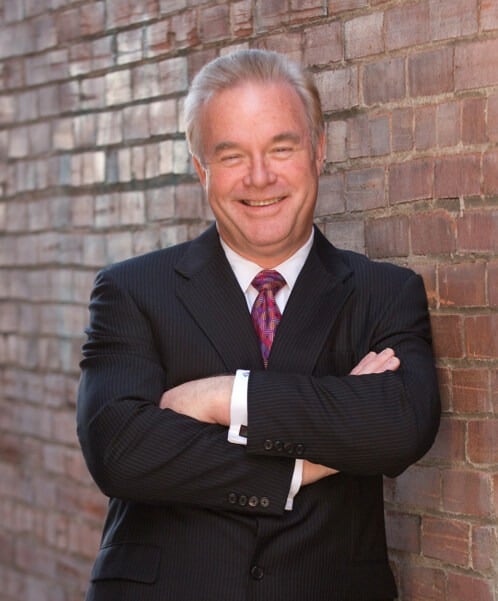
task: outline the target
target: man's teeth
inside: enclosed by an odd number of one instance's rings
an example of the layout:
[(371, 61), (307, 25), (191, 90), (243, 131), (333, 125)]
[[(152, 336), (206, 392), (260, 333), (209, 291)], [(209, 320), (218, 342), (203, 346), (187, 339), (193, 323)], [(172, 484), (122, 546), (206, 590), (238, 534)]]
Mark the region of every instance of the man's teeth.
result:
[(268, 206), (277, 203), (282, 200), (283, 197), (277, 197), (279, 198), (275, 198), (264, 200), (259, 201), (243, 200), (243, 203), (249, 206), (259, 207)]

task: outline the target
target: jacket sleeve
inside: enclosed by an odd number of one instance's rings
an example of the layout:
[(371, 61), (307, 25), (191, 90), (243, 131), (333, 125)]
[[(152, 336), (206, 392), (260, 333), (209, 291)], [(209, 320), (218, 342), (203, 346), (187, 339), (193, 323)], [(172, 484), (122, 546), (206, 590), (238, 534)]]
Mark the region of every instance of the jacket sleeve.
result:
[(424, 287), (420, 277), (410, 272), (409, 276), (387, 305), (375, 306), (375, 300), (370, 299), (368, 311), (372, 318), (357, 340), (357, 346), (378, 352), (388, 347), (392, 347), (402, 363), (398, 371), (367, 375), (338, 377), (330, 374), (322, 377), (270, 372), (252, 372), (249, 380), (248, 401), (248, 451), (255, 456), (297, 454), (313, 462), (329, 466), (343, 472), (360, 475), (397, 475), (423, 455), (431, 446), (439, 425), (440, 406), (436, 375), (431, 346), (430, 326)]
[(136, 502), (156, 504), (184, 503), (221, 510), (280, 515), (284, 510), (294, 466), (292, 458), (249, 456), (244, 447), (227, 442), (227, 427), (202, 423), (169, 410), (161, 410), (158, 405), (167, 384), (167, 369), (157, 351), (154, 332), (149, 320), (123, 285), (118, 285), (109, 271), (98, 274), (90, 303), (90, 323), (87, 329), (87, 340), (84, 345), (77, 405), (77, 430), (82, 450), (90, 472), (99, 487), (106, 495)]

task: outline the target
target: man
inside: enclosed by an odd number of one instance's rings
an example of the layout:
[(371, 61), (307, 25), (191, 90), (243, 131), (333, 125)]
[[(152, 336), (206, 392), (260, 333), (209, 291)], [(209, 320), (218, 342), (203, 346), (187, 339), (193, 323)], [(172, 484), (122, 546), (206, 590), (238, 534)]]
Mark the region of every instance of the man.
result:
[(378, 601), (396, 598), (396, 589), (387, 559), (383, 518), (382, 475), (397, 475), (428, 451), (438, 427), (439, 405), (425, 294), (421, 278), (407, 269), (368, 261), (365, 257), (334, 248), (312, 224), (319, 176), (324, 158), (324, 130), (318, 94), (309, 76), (277, 53), (253, 50), (238, 52), (210, 63), (195, 78), (186, 101), (186, 130), (194, 164), (217, 222), (194, 241), (123, 262), (102, 271), (97, 278), (90, 305), (91, 319), (83, 354), (77, 428), (85, 458), (97, 485), (111, 498), (102, 543), (92, 574), (87, 601)]

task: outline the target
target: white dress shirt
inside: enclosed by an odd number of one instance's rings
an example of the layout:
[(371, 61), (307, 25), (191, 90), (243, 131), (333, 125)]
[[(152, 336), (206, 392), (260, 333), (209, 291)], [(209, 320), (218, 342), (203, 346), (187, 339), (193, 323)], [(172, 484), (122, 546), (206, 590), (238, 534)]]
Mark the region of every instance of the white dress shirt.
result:
[[(247, 426), (247, 390), (249, 374), (249, 370), (239, 369), (236, 373), (231, 400), (230, 425), (228, 435), (228, 441), (232, 443), (246, 445), (248, 440), (241, 434), (241, 427)], [(300, 249), (287, 260), (273, 268), (283, 276), (287, 283), (275, 294), (275, 300), (282, 315), (284, 313), (285, 307), (293, 287), (310, 251), (313, 241), (313, 230), (308, 240)], [(257, 264), (246, 259), (235, 252), (221, 239), (222, 246), (228, 261), (243, 292), (250, 312), (258, 294), (258, 292), (251, 283), (255, 277), (263, 268)], [(303, 460), (297, 458), (286, 505), (286, 510), (291, 510), (294, 498), (301, 486), (302, 476)]]

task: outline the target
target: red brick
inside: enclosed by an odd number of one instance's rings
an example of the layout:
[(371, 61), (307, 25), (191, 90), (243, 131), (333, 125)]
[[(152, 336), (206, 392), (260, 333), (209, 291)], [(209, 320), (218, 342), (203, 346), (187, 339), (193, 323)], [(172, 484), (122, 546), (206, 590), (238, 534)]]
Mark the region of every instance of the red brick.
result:
[(263, 2), (256, 2), (256, 20), (258, 32), (261, 31), (280, 27), (288, 22), (289, 18), (289, 8), (287, 0), (266, 0)]
[(74, 40), (81, 36), (80, 23), (80, 14), (78, 8), (70, 9), (58, 14), (56, 18), (57, 38), (58, 43), (61, 44)]
[(114, 1), (107, 5), (107, 26), (110, 28), (126, 26), (135, 23), (153, 19), (159, 16), (158, 0), (112, 0)]
[(322, 72), (315, 75), (315, 80), (321, 96), (323, 108), (324, 111), (334, 111), (347, 109), (358, 105), (359, 101), (359, 89), (358, 70), (356, 66), (348, 68)]
[(464, 356), (463, 343), (463, 328), (462, 317), (459, 315), (452, 315), (436, 314), (432, 313), (431, 319), (433, 338), (434, 352), (437, 358), (461, 358)]
[(432, 197), (433, 191), (433, 172), (434, 168), (432, 159), (417, 159), (410, 161), (391, 165), (389, 169), (389, 199), (391, 203), (400, 203), (410, 201), (423, 199)]
[(350, 220), (338, 221), (325, 222), (324, 229), (326, 237), (334, 243), (337, 247), (355, 251), (361, 253), (365, 253), (365, 244), (364, 225), (362, 221), (358, 220)]
[(449, 468), (442, 471), (442, 501), (444, 511), (465, 516), (483, 518), (491, 515), (492, 511), (491, 500), (491, 482), (488, 474), (482, 472), (466, 470), (455, 468)]
[(461, 104), (457, 101), (438, 104), (436, 115), (437, 137), (437, 142), (439, 147), (455, 146), (460, 142), (461, 136), (461, 125), (462, 121), (461, 112)]
[(491, 151), (484, 154), (483, 165), (483, 193), (495, 196), (498, 191), (498, 151)]
[(344, 176), (341, 174), (336, 174), (332, 175), (324, 175), (320, 178), (319, 185), (319, 191), (315, 213), (318, 216), (325, 216), (338, 213), (343, 213), (345, 209), (344, 180)]
[(403, 58), (389, 58), (376, 62), (366, 64), (364, 68), (363, 85), (363, 94), (365, 102), (368, 105), (387, 102), (401, 99), (406, 96), (405, 75), (405, 62)]
[[(468, 425), (468, 456), (470, 461), (477, 464), (498, 464), (498, 419), (492, 419), (471, 421)], [(486, 500), (490, 500), (490, 495), (487, 495)]]
[(441, 305), (453, 307), (476, 306), (482, 306), (486, 305), (486, 292), (485, 285), (486, 265), (482, 262), (475, 263), (463, 263), (448, 265), (441, 265), (439, 272), (439, 285)]
[(406, 3), (386, 11), (385, 18), (386, 42), (386, 49), (391, 50), (422, 44), (430, 40), (430, 23), (429, 6), (427, 1), (413, 3)]
[(445, 599), (445, 582), (446, 580), (444, 570), (427, 567), (418, 566), (413, 562), (408, 562), (404, 567), (401, 578), (401, 591), (404, 599), (408, 601), (440, 601)]
[(409, 252), (409, 222), (407, 217), (402, 215), (390, 217), (368, 220), (365, 227), (366, 241), (366, 246), (370, 257), (375, 258), (387, 258), (408, 256)]
[(464, 144), (481, 144), (487, 142), (486, 123), (486, 100), (482, 98), (471, 98), (463, 100), (462, 121), (462, 140)]
[(451, 38), (459, 38), (463, 36), (469, 35), (477, 32), (478, 24), (478, 11), (477, 0), (430, 0), (430, 14), (431, 40), (441, 40)]
[(467, 317), (465, 320), (465, 333), (467, 354), (471, 357), (483, 359), (486, 358), (492, 359), (498, 355), (498, 315), (492, 314), (490, 315), (479, 315), (475, 317)]
[(168, 52), (173, 48), (172, 39), (173, 33), (171, 30), (171, 24), (169, 20), (152, 23), (146, 30), (146, 39), (147, 57), (154, 57)]
[(333, 22), (325, 25), (317, 25), (304, 31), (304, 63), (309, 66), (320, 65), (325, 65), (343, 60), (343, 44), (342, 27), (339, 22)]
[(383, 15), (380, 11), (368, 15), (357, 17), (346, 22), (344, 26), (345, 36), (345, 55), (347, 59), (357, 58), (381, 53), (384, 49), (383, 40)]
[(461, 44), (456, 46), (455, 53), (455, 87), (456, 91), (492, 86), (498, 84), (498, 39), (479, 41), (469, 44)]
[(491, 211), (469, 211), (464, 213), (462, 217), (457, 221), (458, 229), (458, 249), (473, 252), (496, 252), (498, 249), (498, 211), (489, 210)]
[(313, 19), (314, 18), (327, 15), (326, 9), (322, 0), (290, 0), (290, 22), (295, 23)]
[(422, 524), (422, 535), (421, 544), (422, 552), (425, 556), (435, 558), (456, 565), (467, 567), (470, 562), (469, 554), (470, 534), (470, 528), (469, 524), (458, 521), (454, 519), (450, 521), (446, 518), (438, 518), (424, 517)]
[(175, 15), (171, 18), (171, 30), (174, 39), (175, 47), (182, 48), (191, 47), (197, 45), (200, 41), (200, 39), (196, 14), (193, 10)]
[(481, 28), (485, 31), (496, 29), (498, 29), (498, 6), (494, 0), (481, 0), (481, 19), (480, 17), (481, 24)]
[(329, 0), (329, 4), (328, 9), (330, 15), (336, 14), (347, 11), (368, 6), (369, 3), (368, 0)]
[(278, 33), (261, 38), (255, 42), (254, 47), (256, 48), (270, 50), (284, 54), (299, 63), (302, 63), (302, 36), (300, 32), (293, 33)]
[(209, 42), (218, 41), (229, 36), (230, 32), (229, 19), (229, 6), (222, 4), (205, 8), (201, 11), (200, 22), (201, 39), (205, 42)]
[(453, 217), (445, 211), (436, 211), (431, 213), (418, 213), (413, 216), (410, 221), (410, 228), (413, 255), (428, 255), (454, 252), (456, 243), (455, 238), (456, 229)]
[(384, 206), (385, 202), (385, 172), (383, 168), (366, 168), (368, 169), (355, 170), (347, 172), (344, 191), (347, 209), (353, 211), (367, 210)]
[(494, 142), (498, 142), (498, 94), (494, 94), (489, 97), (488, 101), (487, 118), (487, 133), (490, 140)]
[(432, 447), (426, 456), (426, 460), (450, 463), (453, 461), (465, 461), (465, 428), (466, 424), (463, 420), (459, 420), (447, 417), (442, 417), (439, 430), (435, 441)]
[(87, 5), (81, 6), (79, 11), (80, 29), (83, 36), (96, 34), (104, 30), (105, 22), (105, 5), (104, 1), (99, 1), (99, 0)]
[(435, 171), (435, 194), (436, 198), (459, 198), (463, 196), (475, 195), (479, 195), (481, 190), (481, 164), (480, 156), (476, 155), (461, 155), (444, 157), (440, 159), (436, 160)]
[(454, 410), (457, 414), (464, 413), (488, 413), (493, 411), (490, 395), (489, 371), (485, 369), (454, 369), (452, 372), (452, 388), (453, 406)]
[(416, 515), (403, 514), (396, 512), (388, 511), (386, 514), (386, 530), (388, 545), (390, 549), (394, 549), (411, 553), (420, 553), (420, 517)]
[(439, 470), (435, 468), (416, 465), (410, 468), (397, 478), (395, 486), (395, 501), (404, 505), (414, 505), (419, 509), (425, 509), (436, 510), (440, 508), (441, 490), (441, 479)]
[(472, 599), (483, 601), (494, 601), (493, 582), (484, 578), (474, 577), (458, 573), (448, 572), (447, 594), (446, 598), (452, 601), (468, 601)]
[(414, 125), (414, 114), (412, 108), (403, 108), (399, 109), (394, 109), (391, 114), (392, 124), (392, 148), (393, 152), (398, 152), (412, 150), (414, 143), (414, 137), (413, 133)]
[(492, 569), (494, 565), (494, 558), (498, 557), (498, 531), (496, 527), (484, 526), (474, 526), (472, 530), (472, 565), (475, 570), (484, 571), (488, 571)]
[(230, 4), (230, 18), (232, 35), (238, 38), (249, 36), (253, 33), (254, 29), (253, 15), (252, 2), (249, 0), (240, 0)]
[(491, 307), (498, 307), (498, 262), (494, 261), (490, 261), (488, 265), (487, 288), (488, 286), (488, 300)]
[(436, 145), (436, 106), (423, 106), (415, 109), (415, 126), (414, 130), (415, 146), (417, 150), (428, 150)]
[(452, 91), (454, 86), (453, 73), (453, 50), (450, 48), (442, 48), (415, 54), (409, 57), (408, 62), (409, 92), (412, 97), (434, 95)]

